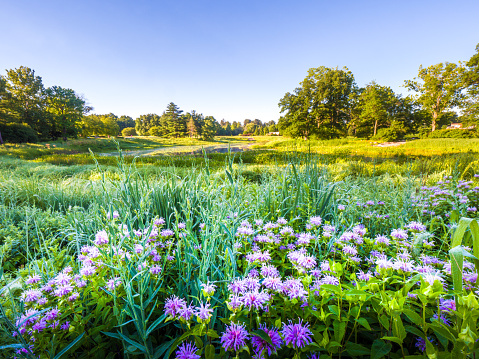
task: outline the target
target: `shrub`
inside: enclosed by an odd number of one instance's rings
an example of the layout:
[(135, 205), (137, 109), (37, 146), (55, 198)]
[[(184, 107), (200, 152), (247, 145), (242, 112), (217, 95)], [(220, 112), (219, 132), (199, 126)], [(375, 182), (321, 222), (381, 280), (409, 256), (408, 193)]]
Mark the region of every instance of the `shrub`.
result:
[(163, 133), (163, 132), (160, 126), (152, 126), (148, 132), (148, 133), (150, 136), (154, 136), (161, 137)]
[(134, 127), (126, 127), (128, 128), (124, 128), (121, 133), (123, 137), (130, 136), (135, 136), (137, 135), (136, 131)]
[(457, 129), (445, 129), (441, 130), (437, 130), (432, 132), (427, 133), (427, 138), (475, 138), (479, 137), (477, 132), (473, 130)]
[(371, 138), (371, 139), (376, 140), (383, 140), (388, 142), (397, 141), (403, 139), (405, 132), (402, 128), (397, 125), (393, 124), (389, 128), (385, 128), (379, 129), (376, 135)]
[(26, 124), (14, 123), (0, 123), (0, 130), (2, 137), (5, 142), (12, 143), (27, 143), (25, 142), (34, 143), (39, 141), (38, 137), (35, 131), (31, 127)]

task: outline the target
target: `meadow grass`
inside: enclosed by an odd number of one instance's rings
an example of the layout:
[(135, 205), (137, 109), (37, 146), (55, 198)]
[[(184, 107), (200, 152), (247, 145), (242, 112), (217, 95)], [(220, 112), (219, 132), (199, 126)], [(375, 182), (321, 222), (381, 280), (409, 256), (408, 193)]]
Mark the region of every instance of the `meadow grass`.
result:
[[(365, 224), (371, 237), (398, 228), (421, 215), (412, 205), (412, 199), (423, 185), (432, 185), (445, 176), (452, 176), (455, 180), (472, 178), (479, 170), (478, 157), (475, 140), (428, 140), (414, 141), (395, 148), (377, 148), (366, 142), (354, 140), (313, 141), (309, 143), (278, 138), (263, 137), (256, 139), (256, 148), (240, 153), (205, 153), (135, 157), (131, 156), (100, 156), (87, 152), (88, 148), (108, 152), (119, 151), (112, 145), (138, 150), (141, 142), (154, 147), (157, 140), (139, 139), (128, 147), (123, 141), (89, 140), (70, 149), (81, 153), (64, 155), (65, 148), (38, 148), (34, 145), (11, 147), (0, 153), (0, 260), (4, 273), (0, 283), (5, 285), (34, 270), (53, 273), (68, 265), (74, 266), (82, 246), (89, 244), (108, 222), (108, 213), (118, 212), (120, 220), (131, 228), (145, 229), (154, 218), (163, 217), (169, 229), (185, 221), (189, 235), (175, 255), (179, 267), (173, 286), (180, 297), (200, 297), (200, 284), (209, 281), (224, 283), (241, 274), (234, 250), (235, 231), (241, 221), (261, 218), (266, 222), (284, 218), (299, 231), (311, 216), (320, 216), (343, 232), (360, 223)], [(138, 310), (139, 316), (148, 316), (148, 306), (141, 306), (133, 299), (152, 296), (146, 282), (136, 287), (129, 287), (125, 309), (131, 314)], [(151, 339), (142, 328), (149, 320), (137, 319), (133, 338), (147, 342)], [(13, 339), (8, 332), (7, 312), (0, 320), (0, 342), (11, 343)], [(218, 302), (219, 308), (211, 323), (211, 328), (222, 326), (218, 318), (228, 315), (225, 305)], [(445, 226), (434, 230), (439, 239), (447, 236), (449, 229)], [(158, 293), (170, 293), (172, 289), (159, 282)], [(171, 146), (197, 146), (180, 140)], [(364, 207), (368, 201), (385, 204), (375, 207)], [(195, 246), (202, 246), (202, 255), (193, 255)], [(123, 311), (118, 320), (127, 321), (128, 316)], [(224, 138), (220, 144), (228, 144), (229, 138)], [(246, 143), (253, 142), (245, 138), (239, 138)], [(228, 295), (224, 286), (221, 295)], [(12, 302), (5, 306), (13, 310)], [(206, 231), (199, 231), (204, 223)], [(224, 225), (233, 221), (234, 226)], [(343, 204), (345, 210), (337, 210)], [(122, 276), (130, 278), (126, 271)]]

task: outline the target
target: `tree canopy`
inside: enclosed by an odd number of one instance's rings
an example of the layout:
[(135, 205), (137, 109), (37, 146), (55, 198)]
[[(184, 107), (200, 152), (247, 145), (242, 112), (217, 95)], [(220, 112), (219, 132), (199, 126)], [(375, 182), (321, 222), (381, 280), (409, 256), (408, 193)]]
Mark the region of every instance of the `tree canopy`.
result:
[(307, 77), (300, 83), (301, 86), (295, 89), (294, 93), (288, 93), (279, 101), (280, 112), (285, 114), (279, 119), (278, 126), (281, 131), (294, 137), (302, 137), (307, 139), (313, 136), (321, 138), (336, 138), (345, 134), (346, 126), (350, 119), (351, 114), (350, 97), (356, 90), (356, 86), (353, 74), (346, 67), (342, 69), (322, 67), (309, 69)]

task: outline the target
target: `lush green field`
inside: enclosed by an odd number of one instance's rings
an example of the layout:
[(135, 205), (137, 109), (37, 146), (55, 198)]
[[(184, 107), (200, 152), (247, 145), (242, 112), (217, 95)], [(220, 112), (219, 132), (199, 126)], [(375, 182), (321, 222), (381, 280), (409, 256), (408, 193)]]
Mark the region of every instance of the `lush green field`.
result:
[[(3, 269), (0, 278), (0, 345), (14, 345), (1, 351), (8, 358), (21, 347), (25, 349), (16, 356), (51, 358), (63, 357), (94, 358), (197, 358), (185, 354), (187, 342), (195, 347), (200, 357), (275, 357), (284, 358), (377, 357), (401, 358), (410, 356), (471, 357), (476, 348), (478, 308), (473, 260), (466, 253), (479, 254), (479, 233), (474, 222), (463, 222), (454, 241), (464, 240), (465, 252), (451, 252), (456, 262), (467, 261), (447, 271), (452, 235), (461, 217), (477, 218), (479, 203), (479, 141), (446, 139), (412, 141), (396, 147), (378, 147), (366, 140), (303, 141), (270, 137), (231, 137), (210, 142), (151, 138), (77, 140), (47, 144), (0, 147), (0, 261)], [(227, 344), (234, 324), (242, 324), (249, 337), (236, 346)], [(181, 319), (169, 300), (174, 295), (181, 308), (198, 307), (202, 314)], [(282, 291), (264, 286), (267, 270), (279, 277)], [(234, 279), (255, 276), (253, 268), (264, 274), (256, 284), (236, 283)], [(210, 281), (216, 286), (213, 296), (201, 288)], [(454, 299), (455, 312), (445, 308), (442, 302)], [(386, 256), (391, 266), (378, 261), (377, 252)], [(254, 286), (235, 293), (234, 285)], [(249, 303), (246, 298), (254, 294), (260, 299)], [(243, 300), (239, 309), (232, 302), (234, 298)], [(438, 281), (424, 275), (438, 272)], [(125, 156), (116, 156), (118, 144)], [(264, 259), (253, 255), (269, 252)], [(290, 339), (301, 331), (303, 338)], [(299, 327), (298, 318), (309, 325)], [(431, 193), (444, 191), (437, 199)], [(94, 276), (86, 268), (94, 265)], [(55, 291), (45, 289), (49, 281)], [(165, 147), (173, 150), (155, 153)]]

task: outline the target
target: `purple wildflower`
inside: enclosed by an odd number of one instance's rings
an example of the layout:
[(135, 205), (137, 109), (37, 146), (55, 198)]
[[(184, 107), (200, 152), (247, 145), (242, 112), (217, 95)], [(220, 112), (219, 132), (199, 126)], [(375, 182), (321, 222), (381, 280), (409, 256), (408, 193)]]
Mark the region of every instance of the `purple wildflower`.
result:
[(29, 303), (30, 302), (36, 302), (41, 296), (42, 298), (42, 292), (39, 290), (35, 289), (31, 289), (24, 292), (23, 292), (22, 296), (25, 302)]
[(96, 246), (105, 245), (103, 244), (108, 244), (109, 241), (107, 232), (104, 230), (97, 232), (95, 236), (95, 240), (93, 241)]
[(248, 339), (249, 335), (245, 328), (244, 324), (237, 324), (233, 323), (227, 327), (221, 338), (222, 347), (226, 350), (232, 350), (236, 351), (246, 345), (246, 340)]
[(280, 275), (278, 269), (272, 265), (263, 265), (261, 269), (261, 275), (264, 277), (279, 277)]
[(44, 320), (49, 321), (56, 319), (60, 314), (59, 310), (55, 308), (53, 308), (45, 314)]
[(180, 318), (184, 319), (186, 321), (190, 321), (193, 316), (195, 313), (195, 307), (190, 305), (191, 306), (189, 306), (185, 304), (182, 308), (179, 309), (178, 313)]
[(161, 266), (157, 265), (154, 265), (150, 267), (150, 273), (154, 275), (156, 275), (160, 273), (161, 273), (162, 269)]
[(200, 306), (196, 308), (196, 314), (199, 322), (206, 321), (210, 319), (212, 315), (213, 309), (209, 308), (211, 304), (207, 303), (206, 304), (200, 303)]
[(310, 218), (310, 224), (314, 226), (320, 226), (322, 223), (322, 218), (319, 216), (314, 216)]
[(166, 300), (164, 308), (165, 308), (165, 313), (167, 316), (176, 317), (182, 307), (186, 306), (186, 303), (184, 299), (181, 299), (174, 295)]
[(277, 329), (273, 327), (273, 328), (269, 329), (265, 324), (261, 324), (259, 328), (267, 334), (271, 340), (272, 345), (267, 342), (258, 335), (252, 335), (251, 342), (255, 352), (261, 352), (264, 350), (266, 350), (268, 354), (268, 357), (275, 353), (276, 353), (277, 349), (280, 349), (283, 342), (282, 341)]
[(302, 348), (312, 343), (312, 333), (309, 328), (309, 323), (305, 323), (304, 326), (301, 318), (298, 323), (293, 324), (290, 320), (288, 325), (284, 323), (284, 328), (282, 331), (282, 335), (287, 346), (291, 344), (293, 348)]
[(195, 354), (198, 349), (194, 344), (183, 342), (181, 346), (178, 347), (178, 349), (175, 354), (175, 359), (200, 359), (201, 357), (202, 356)]
[(446, 312), (453, 311), (457, 310), (456, 309), (456, 307), (455, 300), (451, 299), (440, 299), (440, 304), (439, 309)]
[(404, 240), (408, 238), (408, 236), (407, 231), (406, 231), (402, 229), (394, 229), (393, 231), (392, 229), (391, 236), (394, 238), (398, 239), (402, 239)]
[(41, 279), (42, 278), (38, 275), (37, 274), (30, 276), (26, 278), (25, 283), (27, 284), (31, 284), (38, 283)]
[(252, 291), (250, 292), (246, 292), (241, 299), (241, 300), (245, 307), (247, 307), (251, 310), (254, 306), (255, 310), (264, 309), (265, 305), (270, 299), (270, 295), (264, 291), (260, 292), (256, 291)]
[(415, 342), (415, 347), (416, 347), (422, 352), (424, 352), (426, 349), (426, 343), (424, 339), (420, 337), (418, 337), (416, 343)]

